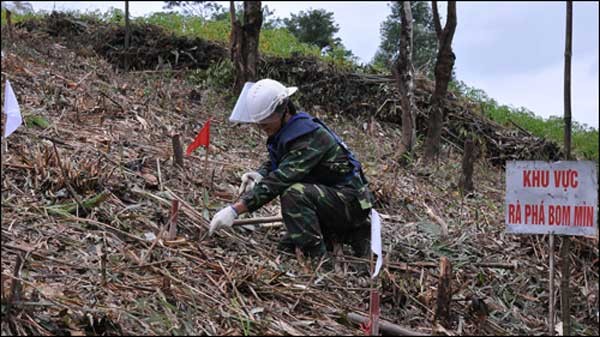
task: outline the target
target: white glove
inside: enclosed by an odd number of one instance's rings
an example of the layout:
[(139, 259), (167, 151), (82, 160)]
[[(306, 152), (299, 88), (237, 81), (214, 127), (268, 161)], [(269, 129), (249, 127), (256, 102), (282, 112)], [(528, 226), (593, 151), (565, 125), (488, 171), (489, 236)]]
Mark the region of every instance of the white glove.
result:
[(232, 206), (227, 206), (215, 214), (210, 224), (209, 232), (209, 236), (212, 236), (215, 231), (222, 227), (232, 227), (234, 220), (239, 216)]
[(242, 177), (242, 182), (239, 188), (238, 194), (240, 195), (253, 189), (255, 185), (259, 183), (263, 178), (263, 177), (260, 173), (256, 172), (252, 171), (254, 172), (249, 172), (244, 174)]

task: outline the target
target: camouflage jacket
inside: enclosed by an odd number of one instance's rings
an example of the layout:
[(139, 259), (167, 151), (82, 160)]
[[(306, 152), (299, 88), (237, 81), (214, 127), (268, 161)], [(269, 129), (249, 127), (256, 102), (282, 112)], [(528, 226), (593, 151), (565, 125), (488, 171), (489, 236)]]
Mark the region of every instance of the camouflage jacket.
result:
[[(344, 177), (355, 169), (348, 159), (346, 153), (329, 132), (319, 125), (317, 129), (290, 142), (276, 169), (272, 170), (271, 160), (265, 161), (257, 171), (264, 177), (252, 190), (246, 193), (241, 197), (250, 212), (254, 211), (283, 193), (288, 188), (295, 183), (304, 182), (310, 177), (329, 177), (333, 176)], [(362, 209), (370, 209), (373, 205), (373, 199), (366, 183), (356, 174), (352, 178), (331, 187), (339, 188), (340, 193), (355, 196)]]

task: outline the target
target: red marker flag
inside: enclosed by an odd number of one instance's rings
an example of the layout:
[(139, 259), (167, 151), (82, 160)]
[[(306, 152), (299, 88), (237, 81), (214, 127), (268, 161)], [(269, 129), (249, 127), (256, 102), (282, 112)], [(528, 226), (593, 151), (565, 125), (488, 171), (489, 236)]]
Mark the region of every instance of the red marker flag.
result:
[(210, 126), (210, 118), (205, 124), (196, 137), (192, 143), (188, 146), (186, 152), (186, 156), (189, 156), (196, 148), (200, 146), (204, 146), (208, 149), (209, 144)]

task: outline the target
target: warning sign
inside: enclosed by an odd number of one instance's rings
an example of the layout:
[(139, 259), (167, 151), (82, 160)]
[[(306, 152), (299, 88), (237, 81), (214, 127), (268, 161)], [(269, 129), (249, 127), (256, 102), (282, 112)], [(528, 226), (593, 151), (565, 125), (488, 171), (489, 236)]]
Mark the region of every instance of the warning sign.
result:
[(550, 163), (541, 161), (508, 161), (506, 165), (506, 201), (505, 216), (507, 228), (507, 233), (519, 233), (579, 235), (597, 236), (598, 210), (598, 181), (595, 162), (589, 161), (566, 161)]

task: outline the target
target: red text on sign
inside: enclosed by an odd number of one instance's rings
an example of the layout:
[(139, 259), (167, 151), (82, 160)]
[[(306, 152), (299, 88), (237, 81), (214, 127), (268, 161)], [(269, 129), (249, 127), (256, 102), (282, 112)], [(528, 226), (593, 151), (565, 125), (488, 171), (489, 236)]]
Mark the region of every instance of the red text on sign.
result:
[(571, 207), (563, 205), (550, 205), (548, 208), (548, 225), (554, 225), (561, 226), (559, 225), (571, 226), (571, 217), (570, 219), (571, 211)]
[(523, 187), (549, 187), (549, 182), (550, 174), (548, 170), (523, 170)]
[(594, 224), (594, 207), (590, 206), (576, 206), (574, 213), (574, 226), (592, 227)]
[(567, 187), (576, 188), (578, 185), (577, 176), (578, 178), (578, 172), (574, 170), (557, 170), (553, 172), (554, 180), (554, 186), (558, 188), (558, 187), (569, 188)]
[(545, 222), (544, 206), (543, 203), (540, 205), (535, 205), (526, 204), (525, 207), (525, 224), (544, 224)]

